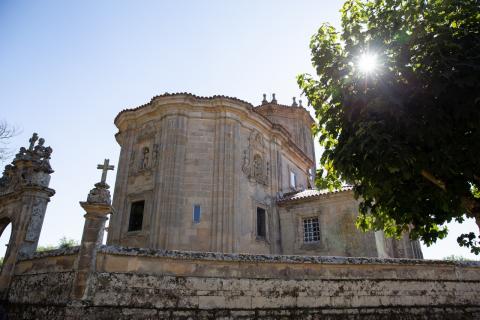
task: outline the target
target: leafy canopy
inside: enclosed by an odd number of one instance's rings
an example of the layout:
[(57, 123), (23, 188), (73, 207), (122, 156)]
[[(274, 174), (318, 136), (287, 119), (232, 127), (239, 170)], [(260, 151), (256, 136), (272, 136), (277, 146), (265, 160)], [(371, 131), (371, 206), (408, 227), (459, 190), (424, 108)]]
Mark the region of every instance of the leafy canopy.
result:
[(38, 252), (51, 251), (49, 250), (64, 249), (74, 247), (79, 245), (78, 241), (74, 239), (70, 239), (63, 236), (63, 237), (59, 239), (58, 244), (57, 246), (52, 245), (42, 246), (38, 246), (36, 251)]
[[(312, 62), (318, 76), (306, 74), (298, 76), (298, 83), (316, 112), (318, 123), (314, 128), (323, 149), (317, 183), (321, 187), (338, 188), (343, 180), (354, 185), (356, 194), (361, 199), (360, 212), (356, 225), (364, 230), (384, 230), (387, 235), (399, 237), (404, 231), (410, 231), (411, 238), (420, 238), (428, 245), (447, 235), (447, 228), (439, 226), (454, 219), (461, 223), (465, 214), (480, 223), (480, 4), (477, 0), (427, 0), (421, 1), (379, 0), (373, 1), (347, 0), (342, 9), (342, 32), (337, 32), (331, 25), (323, 24), (311, 40)], [(459, 244), (470, 247), (473, 253), (480, 253), (477, 235), (473, 232), (458, 238)], [(359, 58), (376, 56), (377, 68), (365, 73), (359, 62)]]

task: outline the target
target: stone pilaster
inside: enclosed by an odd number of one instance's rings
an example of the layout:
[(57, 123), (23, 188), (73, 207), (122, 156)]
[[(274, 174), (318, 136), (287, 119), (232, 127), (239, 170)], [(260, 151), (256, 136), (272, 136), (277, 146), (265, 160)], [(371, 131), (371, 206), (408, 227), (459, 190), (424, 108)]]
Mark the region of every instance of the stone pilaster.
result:
[(212, 212), (212, 225), (211, 250), (221, 252), (234, 252), (235, 231), (234, 218), (235, 189), (234, 191), (235, 179), (235, 139), (234, 134), (236, 130), (236, 125), (232, 122), (225, 119), (220, 119), (216, 127), (215, 138), (215, 148), (213, 180)]
[(184, 205), (182, 191), (184, 173), (184, 163), (188, 133), (188, 117), (181, 115), (174, 116), (165, 118), (163, 123), (167, 127), (162, 129), (163, 134), (162, 137), (163, 153), (160, 171), (163, 174), (155, 188), (156, 197), (156, 209), (154, 214), (153, 231), (157, 233), (153, 235), (155, 238), (154, 242), (159, 248), (173, 249), (178, 242), (178, 238), (182, 235), (177, 232), (181, 225), (181, 217), (179, 213), (182, 212)]

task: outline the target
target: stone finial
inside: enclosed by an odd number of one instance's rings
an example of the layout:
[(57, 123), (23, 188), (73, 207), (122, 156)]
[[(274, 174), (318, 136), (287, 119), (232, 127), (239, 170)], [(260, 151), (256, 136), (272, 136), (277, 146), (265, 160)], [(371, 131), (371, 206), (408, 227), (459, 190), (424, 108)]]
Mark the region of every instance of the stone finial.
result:
[(292, 106), (293, 107), (297, 107), (298, 105), (296, 101), (296, 97), (291, 98), (293, 99)]
[(269, 103), (268, 102), (266, 98), (266, 94), (264, 92), (263, 96), (262, 105), (265, 104)]
[(273, 92), (272, 97), (271, 103), (273, 104), (277, 104), (277, 99), (276, 101), (275, 92), (274, 94)]
[(299, 107), (303, 107), (302, 102), (301, 98), (300, 100), (299, 98)]
[(87, 197), (87, 204), (99, 204), (110, 205), (111, 203), (111, 197), (108, 184), (96, 183), (94, 188), (90, 191)]

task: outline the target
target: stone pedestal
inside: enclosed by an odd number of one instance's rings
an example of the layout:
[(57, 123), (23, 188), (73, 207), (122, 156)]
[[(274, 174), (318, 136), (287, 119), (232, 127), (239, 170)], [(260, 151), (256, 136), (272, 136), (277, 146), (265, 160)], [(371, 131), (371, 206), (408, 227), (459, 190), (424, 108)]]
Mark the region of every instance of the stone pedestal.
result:
[(95, 272), (96, 268), (96, 262), (97, 250), (102, 244), (106, 221), (108, 220), (108, 215), (114, 211), (111, 205), (110, 194), (106, 183), (101, 182), (96, 184), (94, 189), (90, 191), (88, 198), (86, 202), (80, 202), (81, 207), (86, 211), (84, 228), (79, 252), (76, 264), (76, 271), (71, 296), (72, 300), (88, 300), (88, 287), (89, 277), (91, 273)]

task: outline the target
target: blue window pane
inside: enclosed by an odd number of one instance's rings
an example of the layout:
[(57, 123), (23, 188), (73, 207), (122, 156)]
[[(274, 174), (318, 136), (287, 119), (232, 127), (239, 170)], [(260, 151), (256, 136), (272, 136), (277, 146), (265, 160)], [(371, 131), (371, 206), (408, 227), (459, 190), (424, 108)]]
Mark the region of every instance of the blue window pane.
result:
[(200, 205), (194, 205), (193, 215), (193, 219), (194, 223), (199, 223), (201, 218), (201, 209)]

